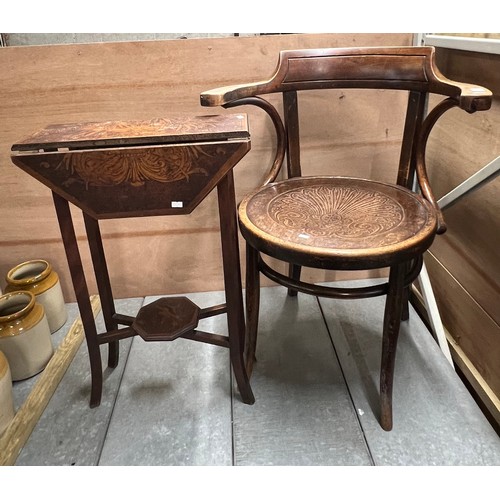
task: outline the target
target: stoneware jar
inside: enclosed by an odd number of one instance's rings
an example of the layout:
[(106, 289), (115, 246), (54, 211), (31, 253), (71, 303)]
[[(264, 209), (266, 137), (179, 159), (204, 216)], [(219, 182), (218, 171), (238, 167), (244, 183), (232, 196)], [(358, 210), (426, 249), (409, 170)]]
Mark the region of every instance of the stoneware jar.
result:
[(1, 350), (0, 353), (0, 436), (14, 417), (15, 413), (14, 409), (12, 387), (12, 381), (10, 368), (7, 359)]
[(16, 266), (9, 271), (6, 278), (7, 283), (6, 292), (25, 290), (32, 292), (36, 297), (36, 299), (44, 308), (51, 334), (63, 326), (67, 319), (67, 312), (64, 300), (58, 275), (52, 268), (51, 264), (44, 259), (27, 261)]
[(37, 374), (45, 368), (53, 353), (53, 349), (49, 327), (43, 306), (36, 301), (35, 295), (28, 291), (17, 291), (8, 293), (0, 296), (0, 349), (5, 355), (9, 364), (13, 381), (23, 380)]

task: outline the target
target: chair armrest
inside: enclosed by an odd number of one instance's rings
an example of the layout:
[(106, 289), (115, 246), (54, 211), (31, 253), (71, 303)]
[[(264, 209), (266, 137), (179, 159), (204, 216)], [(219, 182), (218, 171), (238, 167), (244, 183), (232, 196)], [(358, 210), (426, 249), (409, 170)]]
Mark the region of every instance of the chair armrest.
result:
[(433, 81), (430, 86), (429, 91), (440, 94), (449, 95), (454, 98), (457, 102), (458, 107), (470, 113), (477, 111), (481, 111), (490, 109), (492, 102), (492, 92), (488, 89), (478, 85), (471, 84), (450, 80), (439, 74), (439, 80)]
[(282, 51), (275, 71), (272, 77), (265, 80), (217, 88), (203, 92), (200, 96), (201, 106), (222, 106), (236, 100), (253, 96), (288, 90), (294, 90), (320, 88), (390, 88), (416, 90), (444, 95), (455, 99), (461, 109), (471, 112), (490, 109), (492, 98), (491, 91), (478, 85), (454, 81), (444, 76), (435, 64), (435, 47), (391, 47), (314, 49)]
[(221, 87), (202, 92), (200, 95), (200, 102), (202, 106), (210, 107), (219, 106), (223, 106), (233, 101), (258, 95), (260, 90), (267, 82), (264, 81), (260, 82), (250, 83), (239, 85)]

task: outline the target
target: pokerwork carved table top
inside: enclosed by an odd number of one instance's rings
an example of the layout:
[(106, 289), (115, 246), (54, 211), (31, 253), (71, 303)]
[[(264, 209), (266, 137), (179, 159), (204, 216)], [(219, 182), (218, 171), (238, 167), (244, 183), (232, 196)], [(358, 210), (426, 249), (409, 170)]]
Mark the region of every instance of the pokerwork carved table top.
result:
[(56, 124), (48, 126), (12, 146), (12, 151), (26, 151), (42, 149), (46, 151), (53, 148), (89, 147), (149, 144), (169, 144), (178, 142), (199, 141), (234, 138), (248, 136), (247, 118), (245, 114), (209, 115), (202, 115), (196, 116), (179, 114), (145, 121), (138, 120), (93, 122), (68, 124)]
[[(108, 367), (117, 367), (119, 355), (118, 341), (138, 334), (146, 341), (156, 340), (169, 341), (180, 337), (229, 348), (231, 361), (243, 401), (250, 404), (255, 401), (243, 363), (244, 319), (241, 285), (235, 196), (232, 169), (251, 148), (246, 114), (226, 114), (222, 115), (194, 116), (179, 115), (143, 121), (112, 121), (49, 126), (12, 146), (11, 158), (14, 164), (51, 189), (86, 338), (91, 368), (91, 407), (100, 405), (103, 381), (100, 344), (109, 344)], [(188, 214), (215, 188), (217, 188), (226, 303), (202, 309), (185, 298), (164, 298), (143, 307), (135, 318), (116, 313), (111, 285), (98, 220), (122, 217), (139, 217), (159, 215)], [(70, 202), (82, 210), (107, 332), (98, 334), (94, 318), (70, 208)], [(228, 336), (196, 330), (198, 319), (227, 313)]]
[(96, 219), (158, 215), (186, 214), (191, 212), (208, 194), (227, 173), (250, 149), (250, 139), (246, 114), (199, 115), (177, 115), (144, 121), (111, 121), (56, 125), (51, 125), (12, 146), (12, 162), (54, 191)]

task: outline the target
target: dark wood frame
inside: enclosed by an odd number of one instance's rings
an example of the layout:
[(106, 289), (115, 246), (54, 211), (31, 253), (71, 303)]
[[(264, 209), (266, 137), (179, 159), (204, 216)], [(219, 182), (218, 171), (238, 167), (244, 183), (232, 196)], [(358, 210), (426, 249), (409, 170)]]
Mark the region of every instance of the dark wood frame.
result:
[[(90, 407), (97, 407), (102, 400), (103, 374), (100, 345), (108, 344), (108, 367), (115, 368), (119, 361), (119, 341), (137, 335), (148, 341), (169, 341), (179, 337), (228, 348), (232, 367), (243, 403), (251, 404), (255, 401), (244, 364), (245, 324), (241, 279), (233, 168), (251, 148), (245, 114), (214, 117), (176, 117), (172, 128), (158, 127), (158, 122), (115, 122), (52, 126), (12, 147), (14, 163), (49, 187), (51, 191), (87, 344), (91, 371)], [(110, 277), (98, 219), (177, 214), (189, 214), (215, 187), (217, 191), (221, 237), (223, 273), (226, 303), (200, 309), (186, 298), (164, 298), (141, 308), (136, 317), (116, 313)], [(101, 204), (99, 196), (86, 198), (87, 190), (69, 192), (74, 181), (72, 168), (62, 173), (70, 179), (61, 179), (61, 157), (65, 162), (72, 154), (93, 159), (110, 156), (125, 166), (127, 155), (133, 154), (137, 159), (146, 156), (150, 148), (165, 156), (174, 151), (173, 162), (180, 158), (180, 167), (197, 167), (196, 154), (184, 159), (182, 151), (194, 151), (198, 154), (205, 147), (211, 154), (203, 155), (206, 168), (204, 175), (211, 175), (196, 186), (189, 178), (174, 182), (155, 183), (156, 188), (164, 195), (151, 207), (141, 210), (136, 199), (131, 205), (130, 212), (126, 213), (127, 204), (122, 204), (115, 213), (113, 203)], [(70, 201), (82, 210), (106, 331), (98, 333), (92, 310), (87, 282), (70, 209)], [(198, 320), (220, 314), (227, 314), (228, 336), (197, 330)], [(183, 183), (190, 203), (175, 211), (169, 200), (175, 199), (179, 184)], [(129, 181), (110, 183), (110, 193), (118, 197), (131, 195)], [(101, 179), (86, 189), (99, 190)], [(163, 322), (159, 318), (169, 314), (171, 321)], [(174, 167), (170, 163), (165, 163), (165, 173)], [(105, 189), (100, 196), (107, 194)]]
[[(366, 48), (332, 48), (282, 51), (274, 74), (270, 79), (214, 89), (201, 93), (201, 105), (229, 108), (244, 105), (254, 105), (264, 110), (273, 122), (277, 139), (276, 155), (269, 173), (260, 189), (243, 199), (239, 209), (240, 229), (246, 241), (247, 263), (246, 286), (247, 326), (246, 367), (250, 375), (255, 360), (259, 307), (259, 273), (288, 288), (290, 296), (298, 291), (319, 296), (345, 299), (387, 295), (384, 317), (380, 380), (381, 426), (386, 430), (392, 429), (392, 391), (396, 350), (400, 322), (409, 318), (408, 303), (409, 287), (420, 272), (423, 254), (431, 245), (435, 235), (445, 233), (446, 227), (440, 209), (432, 192), (425, 166), (425, 150), (430, 133), (439, 118), (449, 109), (458, 107), (470, 113), (490, 109), (493, 93), (480, 86), (452, 81), (443, 76), (435, 65), (434, 47), (370, 47)], [(337, 252), (319, 245), (309, 247), (282, 240), (263, 213), (257, 224), (250, 220), (247, 209), (252, 200), (264, 193), (256, 205), (267, 207), (279, 186), (302, 186), (296, 179), (301, 178), (298, 91), (347, 88), (400, 90), (408, 92), (408, 104), (398, 171), (394, 192), (404, 190), (406, 198), (423, 204), (432, 223), (418, 232), (418, 241), (403, 240), (391, 249), (374, 247), (371, 252), (357, 258), (342, 249)], [(359, 288), (326, 287), (300, 281), (301, 266), (326, 269), (361, 270), (390, 267), (389, 279), (385, 284)], [(279, 273), (264, 262), (261, 253), (289, 263), (288, 277)], [(260, 96), (277, 93), (283, 94), (283, 120), (275, 107)], [(428, 93), (440, 94), (447, 97), (426, 114)], [(288, 181), (274, 183), (286, 156)], [(416, 179), (421, 196), (411, 192)], [(362, 189), (360, 182), (352, 178), (352, 183)], [(327, 179), (316, 178), (320, 182), (329, 183)]]

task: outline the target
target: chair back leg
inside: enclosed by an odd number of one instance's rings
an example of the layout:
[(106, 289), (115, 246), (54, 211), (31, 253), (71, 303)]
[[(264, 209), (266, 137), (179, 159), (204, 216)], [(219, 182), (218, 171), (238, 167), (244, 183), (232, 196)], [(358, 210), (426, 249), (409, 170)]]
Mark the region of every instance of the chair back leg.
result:
[(258, 324), (260, 301), (260, 286), (259, 263), (259, 252), (248, 244), (246, 246), (246, 283), (245, 287), (246, 299), (246, 341), (245, 348), (246, 370), (249, 377), (251, 376), (254, 362), (256, 361), (256, 348)]
[[(293, 264), (289, 264), (289, 277), (296, 281), (300, 281), (301, 271), (301, 266)], [(297, 296), (298, 291), (290, 288), (288, 290), (288, 295), (291, 296)]]

